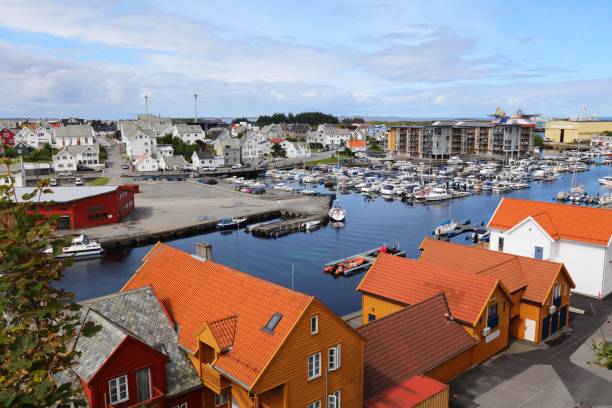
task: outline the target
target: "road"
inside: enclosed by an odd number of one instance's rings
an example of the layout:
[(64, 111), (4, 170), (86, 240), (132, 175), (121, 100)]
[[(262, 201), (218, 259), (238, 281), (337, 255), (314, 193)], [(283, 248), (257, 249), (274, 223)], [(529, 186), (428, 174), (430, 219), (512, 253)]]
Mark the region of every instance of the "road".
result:
[(107, 154), (106, 168), (104, 170), (104, 176), (110, 179), (108, 184), (113, 185), (119, 185), (125, 183), (121, 176), (122, 172), (121, 165), (122, 161), (120, 156), (119, 149), (116, 143), (111, 141), (105, 136), (100, 138), (100, 144), (105, 147)]

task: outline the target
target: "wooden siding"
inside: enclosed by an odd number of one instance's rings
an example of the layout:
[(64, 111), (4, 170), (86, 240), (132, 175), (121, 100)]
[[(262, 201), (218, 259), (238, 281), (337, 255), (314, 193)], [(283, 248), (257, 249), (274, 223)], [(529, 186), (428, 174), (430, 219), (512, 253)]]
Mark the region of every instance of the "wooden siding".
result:
[(172, 398), (169, 398), (164, 402), (164, 406), (171, 408), (178, 406), (183, 403), (187, 403), (188, 408), (203, 408), (202, 393), (202, 389), (197, 389), (192, 391)]
[(420, 403), (415, 406), (415, 408), (448, 408), (449, 404), (449, 391), (448, 387), (443, 390), (437, 394)]
[(427, 376), (443, 383), (447, 383), (469, 369), (472, 365), (472, 348), (470, 348), (427, 372), (422, 374)]
[(398, 311), (406, 307), (405, 304), (381, 297), (371, 294), (363, 292), (362, 295), (362, 324), (367, 324), (369, 320), (369, 314), (374, 314), (377, 319), (381, 318)]
[[(253, 390), (257, 395), (285, 383), (287, 395), (287, 407), (305, 408), (309, 403), (320, 399), (325, 407), (326, 395), (341, 389), (341, 404), (343, 408), (363, 408), (363, 373), (365, 341), (315, 298), (309, 306), (273, 360), (255, 386)], [(321, 352), (321, 376), (308, 382), (308, 356)], [(327, 372), (328, 360), (328, 349), (341, 343), (341, 366), (338, 370)], [(317, 314), (319, 318), (318, 334), (310, 335), (310, 317)]]

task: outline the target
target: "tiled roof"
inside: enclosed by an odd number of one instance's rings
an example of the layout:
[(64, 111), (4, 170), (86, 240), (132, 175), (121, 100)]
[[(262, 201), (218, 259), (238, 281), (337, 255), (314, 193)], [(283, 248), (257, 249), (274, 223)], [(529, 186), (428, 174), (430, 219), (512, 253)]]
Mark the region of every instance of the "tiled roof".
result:
[(226, 318), (220, 319), (216, 321), (210, 322), (208, 324), (212, 333), (216, 340), (221, 350), (227, 351), (233, 344), (235, 336), (236, 328), (238, 317), (237, 315), (233, 315)]
[(543, 305), (560, 271), (565, 273), (573, 288), (573, 282), (562, 263), (540, 260), (464, 245), (427, 238), (421, 243), (422, 253), (419, 260), (447, 267), (451, 267), (475, 274), (489, 276), (501, 280), (507, 289), (512, 293), (524, 288), (525, 290), (521, 297), (524, 299), (539, 303)]
[(403, 258), (386, 254), (380, 254), (357, 288), (357, 290), (373, 294), (409, 305), (417, 303), (441, 292), (445, 294), (451, 311), (457, 319), (473, 325), (479, 317), (493, 291), (498, 284), (505, 289), (498, 279), (486, 276), (469, 273), (427, 262)]
[(357, 331), (366, 339), (365, 354), (365, 377), (364, 381), (365, 399), (368, 399), (384, 390), (401, 383), (408, 378), (431, 370), (461, 352), (475, 345), (479, 342), (469, 335), (459, 323), (448, 318), (451, 314), (444, 295), (438, 294), (430, 298), (358, 328)]
[(347, 142), (347, 146), (350, 148), (364, 148), (366, 147), (366, 143), (365, 140), (348, 140)]
[(203, 130), (200, 125), (191, 125), (182, 123), (178, 123), (174, 125), (178, 133), (203, 133)]
[(285, 139), (281, 138), (274, 138), (270, 139), (270, 142), (274, 144), (279, 144), (285, 141)]
[(433, 379), (422, 375), (416, 375), (403, 381), (399, 384), (393, 386), (366, 400), (365, 405), (366, 408), (410, 408), (420, 406), (421, 403), (443, 391), (448, 386)]
[[(206, 261), (159, 242), (145, 257), (142, 265), (122, 290), (129, 290), (147, 285), (151, 285), (179, 327), (179, 344), (194, 353), (198, 348), (198, 335), (205, 324), (237, 314), (234, 342), (231, 350), (220, 354), (215, 363), (216, 367), (251, 388), (310, 303), (313, 298), (212, 261)], [(283, 316), (272, 333), (261, 330), (276, 312)]]
[(489, 223), (489, 227), (501, 230), (509, 230), (529, 217), (533, 218), (554, 240), (562, 239), (583, 242), (600, 245), (607, 245), (612, 235), (612, 213), (610, 209), (575, 206), (518, 199), (503, 198)]
[(85, 320), (91, 320), (103, 327), (94, 337), (79, 336), (76, 343), (76, 349), (81, 352), (78, 363), (73, 370), (82, 378), (87, 381), (94, 375), (112, 353), (127, 336), (133, 337), (165, 354), (168, 358), (166, 365), (167, 395), (172, 396), (189, 390), (201, 385), (201, 380), (183, 351), (178, 348), (178, 337), (163, 307), (150, 287), (143, 287), (138, 289), (93, 299), (82, 302)]

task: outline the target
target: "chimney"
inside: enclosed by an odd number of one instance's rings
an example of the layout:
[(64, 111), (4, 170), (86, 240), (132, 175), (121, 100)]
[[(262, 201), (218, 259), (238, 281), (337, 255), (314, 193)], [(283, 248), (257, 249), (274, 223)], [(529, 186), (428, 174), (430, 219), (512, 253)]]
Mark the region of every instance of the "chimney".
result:
[(197, 242), (196, 245), (196, 256), (197, 256), (205, 260), (209, 260), (211, 261), (213, 260), (212, 253), (212, 245), (208, 243), (202, 242)]

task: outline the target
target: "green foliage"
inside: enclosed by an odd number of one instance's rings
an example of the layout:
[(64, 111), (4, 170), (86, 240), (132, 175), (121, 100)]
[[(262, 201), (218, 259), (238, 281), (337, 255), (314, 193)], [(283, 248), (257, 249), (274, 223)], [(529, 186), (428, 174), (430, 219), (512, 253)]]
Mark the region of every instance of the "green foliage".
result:
[(607, 130), (603, 132), (602, 131), (602, 135), (607, 136), (612, 136), (612, 131), (608, 130)]
[(535, 147), (544, 148), (544, 141), (541, 135), (536, 135), (538, 134), (534, 135), (534, 145)]
[(375, 140), (368, 142), (368, 149), (371, 150), (376, 151), (380, 151), (383, 149), (380, 147), (380, 143), (376, 140)]
[[(21, 197), (23, 202), (17, 202), (14, 185), (0, 185), (0, 209), (4, 215), (0, 236), (0, 407), (52, 407), (84, 406), (84, 401), (76, 396), (77, 391), (71, 382), (60, 384), (56, 376), (75, 365), (78, 352), (71, 346), (74, 335), (80, 330), (81, 335), (92, 336), (100, 329), (92, 324), (80, 325), (80, 306), (73, 302), (73, 294), (51, 285), (63, 277), (64, 264), (54, 258), (67, 243), (66, 239), (55, 238), (53, 234), (56, 227), (56, 219), (49, 219), (34, 212), (39, 203), (41, 194), (48, 191), (48, 179), (40, 182), (34, 191)], [(48, 247), (53, 247), (53, 254), (44, 253)], [(8, 168), (8, 160), (4, 159), (0, 164)]]
[(354, 157), (355, 155), (355, 154), (350, 148), (346, 147), (345, 147), (343, 151), (339, 154), (346, 156), (347, 157)]
[(31, 152), (26, 156), (22, 159), (27, 162), (48, 162), (52, 160), (52, 155), (58, 151), (53, 149), (47, 142), (43, 147), (38, 149)]
[(107, 177), (99, 177), (89, 182), (89, 185), (96, 186), (103, 186), (107, 184), (111, 180)]
[(338, 118), (330, 114), (326, 114), (321, 112), (304, 112), (293, 115), (295, 114), (290, 113), (286, 115), (283, 113), (275, 113), (271, 115), (262, 115), (258, 117), (256, 124), (261, 127), (271, 124), (290, 123), (303, 123), (308, 124), (311, 126), (316, 126), (320, 124), (338, 124), (339, 122)]
[(233, 124), (237, 124), (241, 122), (245, 122), (250, 123), (250, 121), (245, 117), (241, 117), (237, 118), (234, 118), (231, 123)]
[(286, 152), (284, 148), (279, 144), (278, 143), (274, 143), (271, 148), (271, 153), (273, 157), (286, 157)]
[(166, 135), (157, 139), (158, 144), (171, 144), (174, 150), (174, 155), (181, 156), (190, 161), (192, 155), (194, 151), (206, 145), (200, 140), (196, 141), (196, 144), (189, 144), (185, 143), (182, 139), (175, 137), (171, 134), (166, 134)]
[(99, 160), (102, 162), (106, 161), (108, 157), (106, 149), (103, 145), (99, 145)]
[(592, 344), (592, 348), (595, 354), (595, 357), (593, 363), (608, 369), (612, 371), (612, 344), (604, 341), (597, 341), (593, 340)]

